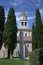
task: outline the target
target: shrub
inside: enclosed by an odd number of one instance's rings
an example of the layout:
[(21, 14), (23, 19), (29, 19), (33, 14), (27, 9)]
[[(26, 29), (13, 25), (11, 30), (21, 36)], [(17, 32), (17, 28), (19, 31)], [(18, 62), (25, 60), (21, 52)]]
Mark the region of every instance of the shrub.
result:
[(30, 64), (33, 65), (39, 65), (43, 64), (42, 60), (43, 62), (43, 49), (37, 49), (31, 52), (30, 53)]

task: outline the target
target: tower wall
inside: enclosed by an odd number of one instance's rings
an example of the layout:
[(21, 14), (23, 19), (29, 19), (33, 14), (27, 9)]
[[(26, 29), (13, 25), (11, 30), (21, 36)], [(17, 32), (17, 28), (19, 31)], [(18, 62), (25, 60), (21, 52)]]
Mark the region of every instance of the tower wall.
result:
[(28, 22), (26, 14), (24, 10), (23, 10), (20, 17), (20, 28), (21, 28), (24, 29), (22, 28), (27, 29), (28, 27)]

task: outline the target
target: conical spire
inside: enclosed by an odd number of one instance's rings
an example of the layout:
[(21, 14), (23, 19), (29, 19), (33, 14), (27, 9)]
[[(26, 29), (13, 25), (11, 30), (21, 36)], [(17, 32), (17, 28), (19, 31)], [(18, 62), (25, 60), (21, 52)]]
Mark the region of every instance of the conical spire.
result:
[(23, 16), (26, 16), (25, 10), (23, 8), (22, 13), (21, 15)]
[(24, 21), (22, 20), (26, 21), (27, 19), (27, 17), (24, 9), (23, 8), (20, 19), (20, 20)]
[(20, 27), (26, 29), (24, 28), (28, 28), (28, 26), (27, 17), (24, 9), (23, 8), (20, 18)]

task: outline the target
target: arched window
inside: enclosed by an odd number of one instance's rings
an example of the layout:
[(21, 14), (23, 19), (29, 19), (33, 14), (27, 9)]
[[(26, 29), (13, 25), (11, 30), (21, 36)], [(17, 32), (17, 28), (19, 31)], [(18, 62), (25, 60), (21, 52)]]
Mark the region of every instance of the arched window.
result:
[(23, 23), (22, 21), (22, 25), (23, 27)]
[(25, 33), (25, 38), (27, 35), (27, 33)]
[(27, 22), (25, 22), (25, 27), (27, 24)]
[(28, 43), (27, 46), (28, 47), (29, 47)]

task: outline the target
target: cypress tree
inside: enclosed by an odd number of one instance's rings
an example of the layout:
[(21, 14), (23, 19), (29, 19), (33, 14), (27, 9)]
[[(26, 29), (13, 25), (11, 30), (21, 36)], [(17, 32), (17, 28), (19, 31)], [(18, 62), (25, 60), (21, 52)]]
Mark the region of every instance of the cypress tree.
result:
[(37, 42), (36, 33), (36, 29), (34, 23), (32, 26), (32, 50), (38, 49), (37, 48)]
[(43, 45), (42, 40), (42, 23), (41, 16), (39, 10), (40, 9), (36, 9), (36, 16), (35, 20), (36, 32), (36, 36), (38, 48), (42, 48), (43, 47), (42, 43)]
[(4, 36), (5, 48), (7, 45), (8, 51), (8, 58), (12, 58), (13, 52), (16, 47), (17, 39), (17, 30), (16, 19), (15, 12), (13, 8), (10, 8), (9, 13), (8, 11), (8, 16), (5, 28), (4, 34), (5, 38)]
[(1, 49), (3, 42), (3, 36), (4, 26), (5, 18), (5, 14), (3, 6), (0, 6), (0, 49)]

